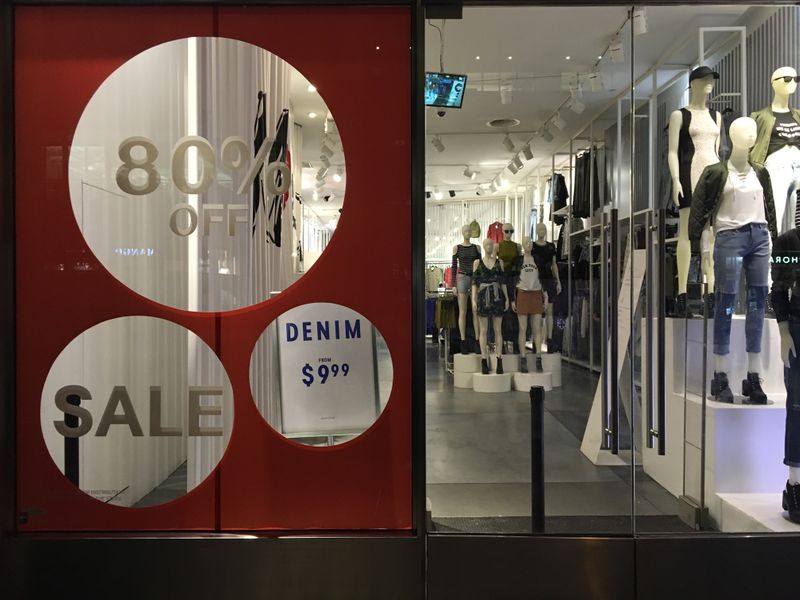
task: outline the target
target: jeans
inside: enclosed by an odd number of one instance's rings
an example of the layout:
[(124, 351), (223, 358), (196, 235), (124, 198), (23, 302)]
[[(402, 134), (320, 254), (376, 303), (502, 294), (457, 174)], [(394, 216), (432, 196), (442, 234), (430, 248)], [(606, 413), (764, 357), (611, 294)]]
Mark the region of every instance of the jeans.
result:
[(770, 176), (776, 213), (777, 228), (779, 234), (792, 230), (795, 226), (796, 196), (797, 192), (800, 187), (800, 149), (792, 146), (787, 146), (767, 157), (765, 164)]
[[(800, 467), (800, 358), (790, 354), (790, 367), (784, 369), (784, 381), (787, 393), (786, 409), (785, 446), (784, 464), (791, 467)], [(800, 352), (800, 315), (796, 318), (791, 318), (789, 322), (789, 329), (796, 348)]]
[(716, 284), (716, 301), (713, 348), (714, 354), (723, 355), (730, 353), (730, 343), (731, 321), (735, 305), (741, 271), (745, 270), (747, 293), (747, 307), (745, 323), (746, 351), (750, 353), (761, 352), (761, 344), (770, 265), (771, 245), (770, 236), (767, 225), (752, 223), (735, 230), (724, 230), (717, 233), (714, 248), (714, 267)]

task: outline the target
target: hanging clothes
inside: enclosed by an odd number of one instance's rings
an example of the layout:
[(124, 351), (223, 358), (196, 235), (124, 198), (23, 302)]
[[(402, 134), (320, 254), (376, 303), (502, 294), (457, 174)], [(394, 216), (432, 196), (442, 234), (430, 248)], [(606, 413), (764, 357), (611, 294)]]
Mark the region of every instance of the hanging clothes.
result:
[[(550, 186), (549, 190), (550, 194), (548, 198), (554, 213), (562, 208), (566, 207), (569, 196), (564, 176), (560, 173), (554, 173), (550, 180)], [(553, 222), (559, 225), (563, 224), (565, 220), (565, 216), (553, 215)]]
[(486, 237), (493, 240), (494, 242), (499, 243), (503, 240), (503, 227), (502, 223), (498, 222), (492, 222), (487, 229)]
[(576, 157), (575, 164), (575, 181), (572, 199), (572, 217), (587, 218), (591, 216), (592, 208), (592, 194), (594, 199), (594, 205), (598, 207), (600, 203), (599, 186), (599, 180), (596, 153), (588, 149)]
[(430, 292), (434, 292), (438, 290), (439, 286), (443, 281), (443, 271), (439, 266), (431, 265), (426, 270), (426, 290)]

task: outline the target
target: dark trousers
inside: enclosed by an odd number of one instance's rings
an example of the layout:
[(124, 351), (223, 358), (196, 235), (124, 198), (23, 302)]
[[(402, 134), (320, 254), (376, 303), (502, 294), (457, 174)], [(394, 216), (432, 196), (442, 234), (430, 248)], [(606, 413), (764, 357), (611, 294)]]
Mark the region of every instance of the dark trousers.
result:
[[(785, 452), (784, 463), (791, 467), (800, 467), (800, 358), (790, 354), (790, 367), (784, 369), (784, 380), (787, 393), (785, 439)], [(790, 332), (796, 349), (800, 349), (800, 314), (789, 321)]]

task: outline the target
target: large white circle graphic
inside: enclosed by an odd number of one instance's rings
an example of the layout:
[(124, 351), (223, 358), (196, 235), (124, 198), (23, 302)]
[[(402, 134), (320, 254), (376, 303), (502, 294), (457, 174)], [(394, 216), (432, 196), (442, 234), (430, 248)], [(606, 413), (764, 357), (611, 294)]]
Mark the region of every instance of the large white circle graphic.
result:
[(136, 316), (118, 318), (98, 324), (75, 338), (60, 354), (50, 370), (42, 392), (40, 413), (42, 433), (51, 458), (65, 476), (83, 492), (100, 501), (120, 506), (139, 508), (162, 504), (183, 496), (205, 480), (216, 467), (223, 455), (231, 433), (234, 417), (231, 385), (222, 364), (209, 346), (192, 332), (174, 323), (153, 317)]
[(324, 251), (336, 228), (342, 208), (346, 177), (343, 151), (333, 116), (313, 84), (280, 57), (250, 44), (226, 38), (201, 37), (181, 39), (155, 46), (126, 61), (103, 82), (84, 109), (73, 138), (69, 156), (69, 188), (74, 214), (85, 240), (102, 265), (130, 289), (164, 305), (191, 311), (228, 311), (264, 301), (299, 278)]

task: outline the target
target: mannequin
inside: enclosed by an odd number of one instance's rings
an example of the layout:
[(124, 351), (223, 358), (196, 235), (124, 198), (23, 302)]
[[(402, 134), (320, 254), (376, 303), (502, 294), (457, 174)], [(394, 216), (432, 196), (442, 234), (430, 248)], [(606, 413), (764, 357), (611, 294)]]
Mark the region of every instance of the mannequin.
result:
[(789, 107), (789, 98), (797, 90), (797, 71), (790, 67), (781, 67), (772, 74), (771, 82), (774, 93), (772, 105), (750, 115), (758, 124), (758, 138), (751, 152), (751, 160), (766, 167), (770, 175), (779, 233), (791, 231), (795, 228), (796, 199), (800, 184), (800, 111)]
[[(517, 277), (519, 272), (519, 260), (523, 252), (520, 244), (513, 241), (514, 227), (511, 223), (503, 223), (503, 240), (498, 244), (497, 255), (502, 262), (505, 278), (505, 283), (509, 296), (509, 300), (513, 303), (515, 295)], [(504, 317), (506, 328), (506, 332), (516, 341), (518, 336), (517, 325), (517, 321), (512, 313), (507, 313)], [(524, 352), (524, 348), (518, 348), (516, 352)]]
[[(710, 111), (707, 104), (719, 74), (702, 65), (690, 73), (690, 100), (687, 107), (675, 111), (671, 114), (668, 129), (668, 164), (672, 182), (672, 198), (675, 205), (679, 207), (679, 224), (677, 250), (678, 296), (676, 300), (677, 314), (682, 315), (686, 310), (686, 294), (691, 253), (688, 231), (688, 224), (693, 192), (704, 168), (720, 161), (718, 156), (722, 118), (718, 111)], [(702, 270), (711, 293), (714, 289), (714, 275), (712, 254), (713, 236), (709, 230), (704, 236), (702, 248)]]
[[(459, 311), (458, 322), (462, 354), (468, 354), (469, 350), (466, 339), (466, 319), (469, 297), (472, 281), (473, 266), (476, 260), (480, 258), (481, 254), (477, 245), (470, 242), (471, 234), (471, 227), (468, 223), (461, 228), (463, 243), (453, 247), (452, 270), (456, 279), (454, 291), (457, 295), (457, 299)], [(473, 325), (478, 336), (478, 322), (476, 308), (473, 302), (472, 310), (473, 314)]]
[(775, 213), (768, 171), (764, 168), (749, 161), (748, 155), (757, 138), (757, 127), (754, 119), (743, 117), (734, 121), (729, 129), (732, 146), (730, 159), (705, 168), (694, 192), (689, 221), (689, 233), (693, 252), (698, 251), (703, 230), (711, 220), (715, 229), (714, 260), (717, 282), (714, 333), (715, 372), (710, 391), (717, 401), (732, 402), (733, 396), (728, 383), (731, 320), (742, 270), (746, 272), (747, 296), (747, 311), (745, 325), (748, 366), (747, 379), (742, 382), (742, 394), (749, 398), (750, 403), (766, 404), (767, 398), (760, 385), (760, 352), (769, 275), (771, 241), (776, 235)]
[[(533, 352), (536, 356), (541, 350), (543, 340), (542, 338), (541, 315), (544, 310), (544, 299), (537, 265), (531, 253), (533, 242), (529, 237), (523, 237), (523, 253), (515, 297), (512, 301), (512, 311), (517, 314), (519, 328), (518, 333), (518, 342), (521, 355), (520, 364), (521, 372), (528, 372), (529, 368), (525, 360), (528, 323), (530, 319), (532, 331)], [(534, 371), (536, 363), (536, 358), (534, 358)]]
[(554, 244), (546, 240), (547, 224), (539, 223), (536, 227), (536, 240), (532, 246), (531, 252), (537, 266), (542, 287), (546, 296), (545, 313), (545, 335), (548, 340), (552, 339), (553, 329), (553, 304), (556, 295), (560, 294), (562, 289), (556, 259), (556, 249)]
[[(774, 243), (772, 274), (772, 302), (778, 323), (781, 343), (781, 357), (784, 364), (784, 380), (787, 392), (784, 464), (788, 465), (789, 475), (783, 497), (783, 509), (789, 511), (789, 519), (800, 525), (800, 360), (797, 354), (797, 344), (800, 340), (800, 267), (791, 261), (800, 251), (800, 231), (794, 229), (779, 236)], [(780, 258), (786, 258), (788, 262), (783, 262)]]
[(497, 374), (503, 374), (502, 359), (502, 316), (509, 308), (509, 298), (506, 286), (502, 262), (496, 255), (497, 246), (492, 239), (488, 238), (483, 241), (484, 257), (475, 261), (473, 266), (472, 289), (472, 295), (473, 305), (477, 307), (478, 320), (480, 324), (480, 334), (479, 339), (482, 359), (481, 364), (482, 374), (489, 374), (488, 331), (488, 321), (491, 316), (495, 339), (496, 369)]

